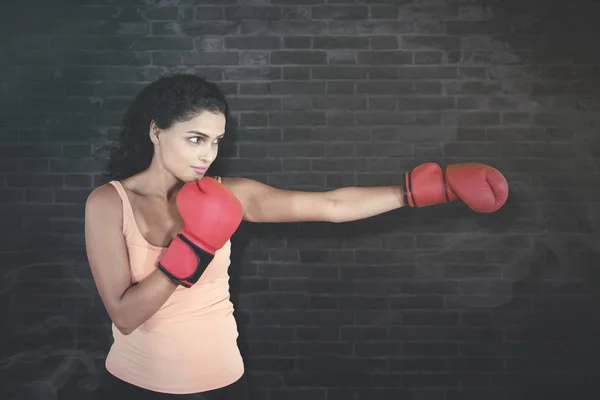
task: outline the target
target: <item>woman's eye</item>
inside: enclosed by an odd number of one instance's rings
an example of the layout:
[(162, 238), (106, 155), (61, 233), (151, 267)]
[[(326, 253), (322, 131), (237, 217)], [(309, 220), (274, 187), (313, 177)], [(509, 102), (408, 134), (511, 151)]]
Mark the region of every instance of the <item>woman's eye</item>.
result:
[[(192, 137), (188, 139), (190, 142), (195, 144), (199, 144), (205, 141), (205, 139), (200, 137)], [(217, 138), (219, 139), (215, 139), (212, 143), (212, 145), (218, 145), (222, 138)]]

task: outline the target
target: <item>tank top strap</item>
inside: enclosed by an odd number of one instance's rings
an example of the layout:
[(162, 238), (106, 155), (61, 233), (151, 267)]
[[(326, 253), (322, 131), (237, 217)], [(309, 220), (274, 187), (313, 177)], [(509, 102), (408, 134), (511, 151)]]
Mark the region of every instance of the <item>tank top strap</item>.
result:
[(134, 215), (132, 206), (128, 196), (122, 184), (118, 180), (114, 180), (109, 182), (117, 191), (122, 201), (123, 207), (123, 232), (126, 237), (135, 232), (135, 229), (132, 229), (132, 224), (135, 223)]

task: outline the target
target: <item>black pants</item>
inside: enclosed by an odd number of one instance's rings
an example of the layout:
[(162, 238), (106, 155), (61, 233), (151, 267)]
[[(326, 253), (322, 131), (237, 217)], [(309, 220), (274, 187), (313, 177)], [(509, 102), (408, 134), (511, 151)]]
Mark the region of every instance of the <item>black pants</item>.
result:
[(144, 389), (121, 380), (109, 373), (106, 373), (103, 386), (101, 390), (102, 394), (99, 399), (104, 400), (176, 400), (249, 400), (248, 388), (246, 379), (244, 375), (237, 381), (225, 387), (200, 393), (186, 394), (167, 394)]

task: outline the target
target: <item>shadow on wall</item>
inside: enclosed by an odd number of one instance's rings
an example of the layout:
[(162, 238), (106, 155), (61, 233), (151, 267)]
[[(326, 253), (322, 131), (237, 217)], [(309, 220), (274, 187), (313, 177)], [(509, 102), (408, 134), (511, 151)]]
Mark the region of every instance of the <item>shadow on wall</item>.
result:
[[(501, 353), (507, 356), (507, 368), (511, 373), (497, 379), (492, 385), (514, 389), (525, 398), (561, 399), (596, 396), (600, 395), (600, 386), (597, 382), (598, 360), (600, 356), (600, 323), (597, 316), (600, 305), (600, 195), (597, 184), (600, 178), (600, 137), (598, 133), (600, 118), (600, 53), (594, 50), (593, 42), (600, 32), (600, 4), (592, 1), (560, 2), (510, 0), (491, 3), (486, 11), (493, 15), (492, 25), (487, 26), (495, 33), (480, 36), (498, 53), (509, 52), (513, 54), (514, 66), (509, 62), (491, 67), (491, 79), (511, 83), (503, 92), (523, 98), (520, 111), (531, 114), (529, 123), (544, 128), (538, 143), (548, 145), (548, 153), (538, 155), (555, 159), (550, 171), (531, 176), (531, 187), (523, 186), (512, 192), (512, 197), (529, 204), (526, 214), (538, 221), (529, 235), (533, 248), (527, 263), (529, 272), (513, 288), (516, 297), (532, 303), (533, 311), (524, 313), (495, 309), (490, 312), (490, 323), (507, 326), (505, 342), (501, 344)], [(512, 154), (508, 152), (506, 162), (518, 157), (518, 144)], [(559, 148), (561, 153), (552, 158), (550, 151)], [(516, 272), (520, 263), (508, 263)], [(519, 230), (519, 224), (514, 224), (510, 230)]]

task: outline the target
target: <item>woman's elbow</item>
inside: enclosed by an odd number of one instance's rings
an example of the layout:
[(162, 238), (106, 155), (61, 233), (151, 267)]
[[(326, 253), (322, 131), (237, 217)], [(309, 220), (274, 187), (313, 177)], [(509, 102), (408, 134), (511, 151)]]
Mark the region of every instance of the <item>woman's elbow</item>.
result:
[(117, 325), (115, 324), (117, 328), (123, 335), (127, 336), (131, 334), (131, 333), (135, 330), (128, 327), (120, 325)]
[(133, 326), (132, 325), (132, 324), (122, 318), (116, 317), (111, 319), (115, 327), (124, 335), (129, 335), (137, 328)]

